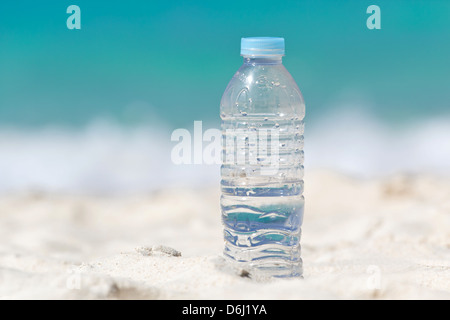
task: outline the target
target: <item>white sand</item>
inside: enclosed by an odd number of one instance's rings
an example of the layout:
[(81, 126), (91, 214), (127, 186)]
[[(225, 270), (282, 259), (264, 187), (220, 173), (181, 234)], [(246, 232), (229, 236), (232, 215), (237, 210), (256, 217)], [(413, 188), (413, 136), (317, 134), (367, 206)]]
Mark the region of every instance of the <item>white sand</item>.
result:
[(0, 195), (0, 298), (117, 299), (127, 298), (166, 299), (299, 299), (329, 298), (334, 299), (356, 298), (361, 299), (450, 299), (450, 180), (431, 176), (397, 176), (380, 180), (360, 181), (329, 172), (312, 172), (306, 178), (306, 194), (307, 205), (303, 228), (304, 279), (284, 280), (268, 280), (255, 274), (251, 278), (239, 277), (239, 271), (228, 268), (221, 259), (222, 241), (218, 188), (201, 190), (169, 189), (146, 195), (120, 197), (76, 196), (34, 193)]

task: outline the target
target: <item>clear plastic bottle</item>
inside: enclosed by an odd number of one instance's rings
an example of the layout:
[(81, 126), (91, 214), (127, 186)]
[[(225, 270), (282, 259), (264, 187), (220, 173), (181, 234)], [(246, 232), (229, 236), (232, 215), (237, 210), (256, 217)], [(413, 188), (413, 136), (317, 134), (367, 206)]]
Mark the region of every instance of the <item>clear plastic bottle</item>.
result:
[(223, 141), (223, 151), (221, 171), (221, 205), (225, 244), (224, 255), (232, 261), (256, 268), (271, 276), (280, 277), (293, 277), (302, 275), (302, 263), (300, 251), (300, 239), (304, 208), (303, 185), (304, 161), (303, 141), (305, 106), (302, 95), (294, 80), (282, 64), (282, 57), (284, 53), (284, 38), (261, 38), (241, 38), (241, 55), (244, 59), (244, 63), (230, 81), (221, 99), (221, 112)]

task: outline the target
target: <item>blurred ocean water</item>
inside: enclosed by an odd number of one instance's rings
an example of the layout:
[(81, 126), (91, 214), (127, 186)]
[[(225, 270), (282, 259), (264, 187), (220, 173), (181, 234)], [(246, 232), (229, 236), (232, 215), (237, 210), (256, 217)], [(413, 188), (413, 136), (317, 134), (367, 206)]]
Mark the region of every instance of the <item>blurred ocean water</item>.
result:
[(76, 3), (81, 9), (81, 30), (68, 30), (66, 24), (68, 4), (55, 1), (41, 3), (29, 1), (0, 3), (0, 191), (39, 190), (85, 192), (123, 192), (144, 191), (175, 184), (189, 185), (213, 183), (219, 178), (218, 166), (194, 165), (177, 166), (171, 163), (170, 152), (175, 143), (170, 141), (170, 133), (178, 127), (191, 128), (195, 120), (204, 120), (204, 128), (219, 127), (219, 101), (228, 81), (240, 65), (239, 46), (241, 36), (283, 36), (286, 40), (285, 64), (303, 91), (307, 106), (305, 146), (307, 168), (328, 168), (364, 177), (397, 172), (431, 172), (448, 174), (450, 170), (450, 25), (450, 1), (376, 1), (381, 10), (381, 30), (368, 30), (366, 25), (368, 1), (300, 1), (244, 3), (238, 1), (191, 2), (159, 1), (96, 2), (81, 0)]
[(360, 99), (371, 103), (361, 105), (383, 120), (395, 124), (424, 117), (449, 115), (450, 51), (450, 1), (376, 1), (381, 10), (381, 30), (369, 30), (366, 25), (368, 3), (359, 1), (336, 2), (327, 0), (282, 2), (260, 1), (258, 5), (236, 1), (193, 2), (161, 1), (144, 2), (135, 0), (104, 3), (81, 0), (76, 3), (81, 9), (81, 30), (67, 30), (67, 5), (58, 1), (34, 2), (36, 1), (0, 2), (0, 124), (30, 127), (53, 125), (80, 127), (87, 125), (97, 118), (109, 118), (124, 125), (135, 125), (149, 110), (174, 126), (186, 126), (196, 119), (214, 121), (217, 117), (217, 107), (225, 87), (243, 60), (239, 55), (240, 38), (244, 36), (283, 36), (286, 40), (285, 64), (303, 91), (308, 107), (308, 119), (313, 122), (334, 109), (336, 104), (345, 104)]

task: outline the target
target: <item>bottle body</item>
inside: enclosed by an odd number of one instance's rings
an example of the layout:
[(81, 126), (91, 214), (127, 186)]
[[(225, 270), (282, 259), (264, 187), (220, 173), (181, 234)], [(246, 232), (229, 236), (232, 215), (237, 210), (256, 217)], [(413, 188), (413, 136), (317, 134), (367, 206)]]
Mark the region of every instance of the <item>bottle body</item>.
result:
[(300, 241), (304, 208), (303, 185), (303, 141), (305, 106), (301, 93), (292, 77), (282, 64), (281, 55), (266, 57), (244, 57), (244, 63), (231, 80), (226, 89), (221, 100), (222, 138), (223, 147), (221, 174), (221, 205), (225, 244), (224, 255), (233, 261), (245, 264), (263, 271), (269, 275), (279, 277), (301, 276), (302, 272)]

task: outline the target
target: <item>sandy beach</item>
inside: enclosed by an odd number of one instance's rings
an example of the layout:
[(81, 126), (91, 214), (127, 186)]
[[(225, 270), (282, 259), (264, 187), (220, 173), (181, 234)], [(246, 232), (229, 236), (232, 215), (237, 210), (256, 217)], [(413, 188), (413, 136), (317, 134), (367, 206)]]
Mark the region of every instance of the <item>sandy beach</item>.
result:
[(218, 187), (206, 189), (169, 188), (146, 194), (122, 196), (97, 196), (49, 194), (38, 191), (0, 195), (0, 299), (274, 299), (450, 299), (450, 179), (426, 175), (396, 175), (380, 179), (361, 180), (326, 171), (313, 171), (305, 177), (307, 202), (302, 238), (304, 278), (291, 280), (269, 279), (257, 273), (247, 274), (241, 270), (230, 268), (221, 257), (222, 241)]

